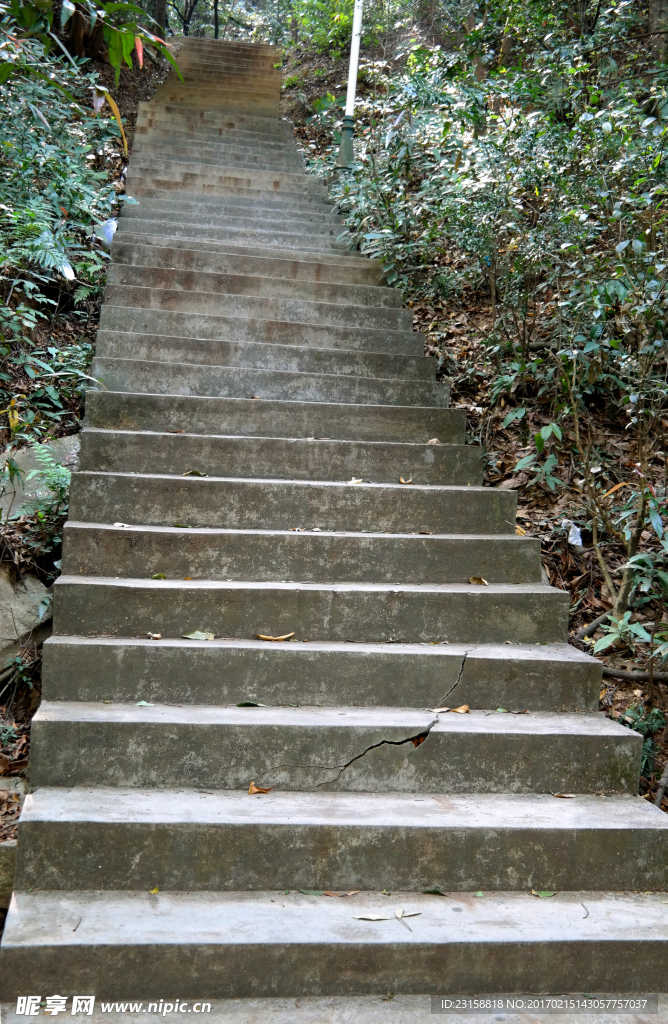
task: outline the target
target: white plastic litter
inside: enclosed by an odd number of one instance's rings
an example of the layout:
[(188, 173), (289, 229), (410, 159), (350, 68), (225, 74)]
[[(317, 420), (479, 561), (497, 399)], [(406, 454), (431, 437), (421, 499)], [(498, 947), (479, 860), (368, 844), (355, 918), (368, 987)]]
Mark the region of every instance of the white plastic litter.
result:
[(564, 519), (561, 524), (562, 528), (569, 528), (568, 543), (572, 546), (578, 548), (582, 548), (583, 546), (581, 531), (570, 519)]

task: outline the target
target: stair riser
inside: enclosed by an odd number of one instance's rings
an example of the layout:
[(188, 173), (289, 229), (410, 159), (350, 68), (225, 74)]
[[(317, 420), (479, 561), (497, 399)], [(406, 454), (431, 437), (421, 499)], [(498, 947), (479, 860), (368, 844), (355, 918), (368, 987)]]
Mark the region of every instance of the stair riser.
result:
[[(231, 245), (258, 248), (279, 248), (317, 254), (318, 258), (323, 254), (344, 255), (349, 252), (349, 243), (345, 241), (335, 242), (337, 235), (331, 236), (323, 235), (319, 238), (311, 238), (310, 234), (300, 235), (268, 226), (266, 230), (259, 227), (231, 226), (225, 229), (196, 226), (191, 227), (172, 220), (163, 221), (147, 218), (143, 223), (146, 234), (184, 240), (189, 243), (187, 247), (192, 248), (192, 243), (202, 239), (211, 242), (219, 243), (224, 239)], [(142, 227), (142, 222), (138, 219), (133, 222), (126, 221), (127, 227), (123, 230), (135, 232)], [(158, 181), (157, 186), (161, 188), (170, 187), (168, 182)], [(122, 220), (118, 230), (123, 229)], [(136, 195), (142, 194), (137, 190)]]
[(158, 87), (154, 96), (158, 102), (169, 103), (179, 103), (208, 110), (226, 112), (230, 110), (243, 114), (251, 112), (263, 114), (266, 118), (277, 117), (279, 112), (279, 98), (263, 99), (243, 98), (237, 95), (229, 94), (214, 98), (202, 95), (201, 90), (185, 87), (168, 89), (164, 87)]
[[(99, 998), (156, 1000), (178, 999), (283, 997), (405, 994), (447, 991), (447, 996), (505, 992), (509, 987), (518, 992), (615, 992), (622, 977), (625, 991), (650, 992), (665, 966), (668, 943), (661, 940), (621, 941), (615, 937), (589, 942), (560, 937), (550, 941), (530, 943), (506, 937), (497, 941), (470, 941), (453, 935), (450, 941), (394, 943), (386, 936), (376, 944), (370, 936), (361, 941), (308, 941), (255, 943), (252, 928), (246, 928), (247, 940), (230, 938), (229, 943), (169, 943), (157, 938), (153, 943), (138, 944), (126, 939), (113, 945), (84, 947), (73, 938), (56, 946), (41, 945), (27, 957), (20, 948), (3, 949), (3, 998), (10, 1002), (28, 990), (78, 994), (94, 990)], [(447, 963), (447, 986), (443, 983)]]
[[(379, 287), (384, 285), (383, 269), (369, 261), (368, 266), (358, 258), (345, 259), (338, 256), (306, 257), (290, 254), (282, 257), (273, 250), (247, 251), (240, 247), (220, 245), (217, 249), (212, 243), (198, 242), (190, 249), (186, 243), (132, 232), (128, 224), (128, 229), (115, 236), (111, 252), (114, 259), (118, 256), (119, 262), (133, 262), (138, 265), (173, 266), (216, 273), (236, 273), (285, 280), (352, 286)], [(392, 289), (395, 295), (403, 296), (399, 289)]]
[(186, 430), (191, 433), (211, 434), (216, 432), (243, 436), (326, 437), (364, 441), (409, 442), (423, 443), (436, 436), (444, 444), (463, 444), (465, 416), (463, 410), (376, 406), (330, 405), (322, 403), (278, 402), (235, 399), (189, 398), (90, 391), (86, 395), (86, 416), (88, 425), (108, 429), (149, 430)]
[(420, 591), (354, 590), (342, 584), (336, 589), (275, 584), (200, 586), (185, 582), (176, 588), (163, 583), (97, 582), (60, 577), (56, 585), (54, 631), (65, 635), (134, 637), (150, 632), (176, 638), (195, 629), (207, 629), (217, 636), (250, 639), (259, 634), (281, 636), (296, 630), (298, 639), (418, 642), (447, 639), (459, 643), (532, 643), (564, 640), (567, 631), (568, 595), (562, 592), (509, 590), (500, 593), (481, 586), (475, 594), (465, 591)]
[[(126, 206), (121, 214), (126, 223), (126, 231), (131, 228), (129, 221), (136, 218), (135, 213), (156, 215), (155, 219), (179, 218), (192, 214), (207, 218), (209, 224), (211, 216), (227, 224), (227, 217), (254, 215), (257, 219), (277, 217), (281, 218), (290, 217), (298, 219), (302, 223), (313, 223), (329, 227), (338, 225), (341, 219), (330, 206), (318, 199), (313, 202), (308, 196), (304, 199), (282, 200), (267, 198), (261, 203), (241, 197), (233, 197), (222, 200), (202, 197), (195, 200), (166, 198), (161, 196), (157, 199), (142, 197), (139, 207)], [(354, 287), (364, 283), (364, 274), (360, 280), (358, 273), (350, 275), (350, 285)], [(354, 266), (359, 271), (366, 269), (359, 256), (353, 256)], [(194, 245), (194, 251), (204, 252)], [(145, 225), (137, 224), (137, 231)], [(230, 268), (229, 272), (234, 273), (236, 268)], [(201, 267), (205, 270), (217, 268)]]
[[(481, 449), (474, 446), (414, 446), (385, 443), (368, 444), (336, 441), (203, 437), (195, 435), (159, 435), (123, 432), (113, 434), (84, 431), (80, 456), (80, 469), (101, 472), (163, 473), (181, 476), (192, 470), (211, 476), (315, 480), (319, 479), (339, 480), (362, 479), (380, 483), (399, 483), (399, 475), (423, 485), (482, 486)], [(508, 538), (515, 546), (524, 544), (523, 538), (513, 537)]]
[(318, 182), (303, 175), (280, 172), (272, 173), (257, 170), (251, 175), (240, 168), (222, 169), (218, 172), (199, 172), (183, 170), (178, 164), (146, 168), (142, 174), (134, 162), (130, 167), (128, 178), (128, 190), (131, 194), (135, 180), (139, 186), (150, 187), (151, 182), (165, 182), (154, 186), (166, 189), (187, 191), (193, 193), (200, 191), (216, 194), (227, 188), (243, 189), (255, 193), (265, 192), (274, 195), (306, 195), (324, 200), (327, 195)]
[[(408, 793), (543, 793), (553, 791), (576, 793), (636, 793), (643, 737), (627, 729), (619, 737), (559, 734), (556, 722), (553, 733), (543, 729), (532, 735), (467, 730), (467, 721), (458, 722), (456, 731), (435, 727), (417, 747), (412, 741), (425, 734), (418, 727), (319, 727), (252, 724), (253, 709), (248, 709), (248, 725), (220, 725), (132, 722), (135, 707), (125, 706), (122, 722), (73, 722), (44, 720), (38, 713), (31, 730), (36, 750), (31, 768), (32, 786), (80, 787), (248, 789), (251, 782), (283, 791), (399, 792)], [(69, 843), (64, 844), (60, 858), (71, 852), (65, 871), (50, 883), (55, 888), (67, 888), (67, 877), (83, 888), (94, 887), (100, 871), (80, 870)], [(171, 888), (191, 889), (191, 877), (172, 877)], [(105, 877), (105, 887), (124, 888), (125, 870), (120, 877)], [(372, 889), (374, 880), (362, 879), (354, 884)], [(213, 877), (206, 887), (220, 889), (220, 877)], [(23, 887), (36, 883), (34, 875), (22, 878)], [(260, 878), (254, 888), (269, 887), (269, 879)], [(131, 880), (128, 888), (141, 887), (140, 880)], [(54, 856), (54, 841), (48, 847), (49, 860)], [(43, 864), (41, 886), (49, 872)], [(40, 827), (43, 833), (52, 826), (48, 823)], [(22, 855), (25, 859), (25, 841), (22, 836)]]
[(143, 113), (140, 105), (136, 131), (143, 133), (152, 132), (169, 136), (170, 132), (217, 138), (231, 132), (257, 141), (258, 146), (262, 146), (266, 143), (283, 147), (294, 146), (294, 134), (283, 122), (265, 118), (252, 118), (236, 115), (190, 109), (184, 114), (184, 108), (172, 105), (163, 105), (155, 104), (155, 109), (146, 109)]
[[(206, 149), (199, 151), (197, 165), (201, 168), (238, 165), (243, 168), (274, 169), (297, 173), (303, 169), (303, 162), (295, 157), (279, 157), (275, 155), (257, 155), (243, 149), (233, 148), (228, 145), (219, 147), (218, 151)], [(187, 145), (180, 146), (165, 140), (160, 142), (137, 144), (133, 147), (133, 159), (137, 158), (133, 166), (150, 165), (153, 161), (169, 159), (171, 163), (182, 163), (192, 167), (192, 147)]]
[(138, 361), (95, 358), (91, 374), (109, 390), (141, 392), (160, 394), (271, 399), (399, 405), (446, 406), (448, 397), (447, 389), (436, 384), (331, 375), (305, 374), (230, 367), (213, 367), (190, 365), (183, 363), (164, 364)]
[(310, 644), (268, 644), (257, 641), (250, 648), (180, 640), (177, 645), (150, 641), (95, 641), (53, 637), (43, 647), (43, 692), (45, 699), (63, 701), (167, 702), (189, 704), (236, 704), (244, 699), (275, 705), (370, 706), (403, 707), (408, 703), (421, 708), (467, 704), (473, 709), (503, 707), (509, 710), (596, 712), (601, 681), (600, 663), (556, 660), (564, 654), (554, 650), (554, 662), (537, 656), (517, 658), (505, 644), (487, 654), (443, 646), (405, 649), (392, 646), (380, 649), (351, 644), (332, 650)]
[(171, 526), (178, 522), (194, 526), (246, 529), (289, 530), (294, 527), (319, 528), (326, 531), (362, 531), (404, 533), (425, 530), (435, 533), (509, 534), (514, 516), (515, 493), (489, 488), (483, 490), (347, 485), (240, 480), (210, 480), (192, 477), (154, 476), (139, 477), (129, 474), (73, 473), (69, 510), (70, 518), (77, 521), (138, 523)]
[[(423, 335), (416, 332), (388, 332), (372, 329), (357, 329), (350, 327), (336, 327), (306, 323), (293, 323), (277, 320), (248, 321), (242, 318), (228, 315), (212, 315), (109, 305), (102, 305), (100, 327), (123, 332), (133, 331), (139, 334), (160, 334), (214, 341), (220, 338), (230, 342), (293, 345), (366, 352), (385, 352), (389, 354), (422, 356), (424, 349)], [(296, 396), (296, 401), (309, 401), (306, 396)], [(449, 395), (449, 388), (441, 383), (444, 394)]]
[(341, 582), (387, 582), (413, 584), (466, 583), (471, 576), (479, 573), (491, 583), (540, 583), (540, 543), (519, 538), (427, 538), (395, 539), (391, 537), (358, 538), (294, 533), (272, 535), (233, 533), (215, 535), (176, 531), (168, 533), (79, 526), (71, 523), (64, 544), (63, 572), (70, 574), (148, 578), (164, 571), (170, 579), (223, 579), (256, 581)]
[[(379, 309), (400, 309), (402, 295), (389, 288), (323, 284), (307, 281), (303, 282), (249, 275), (213, 273), (184, 268), (173, 269), (164, 267), (128, 265), (118, 262), (110, 265), (107, 275), (107, 284), (121, 286), (156, 288), (180, 292), (187, 291), (199, 298), (202, 294), (223, 296), (226, 303), (232, 295), (306, 302), (310, 309), (313, 303), (338, 304), (346, 307), (349, 314), (360, 307), (368, 305), (376, 316)], [(412, 314), (407, 317), (404, 312), (405, 330), (412, 330)]]
[[(179, 312), (220, 315), (245, 319), (277, 320), (286, 323), (303, 323), (343, 328), (352, 326), (364, 330), (412, 332), (413, 311), (407, 310), (327, 302), (310, 301), (300, 298), (260, 296), (208, 291), (183, 291), (167, 287), (142, 286), (143, 275), (142, 268), (131, 269), (125, 276), (136, 275), (138, 284), (108, 282), (105, 292), (105, 302), (119, 306), (138, 306), (142, 308), (167, 309)], [(183, 278), (206, 285), (206, 280), (198, 282), (198, 275), (184, 271)], [(169, 272), (157, 270), (146, 275), (158, 279), (169, 276)], [(121, 268), (117, 268), (112, 277), (121, 276)]]
[(170, 117), (162, 123), (153, 121), (136, 125), (134, 136), (134, 146), (155, 142), (163, 145), (171, 143), (192, 149), (194, 141), (198, 148), (211, 149), (216, 152), (229, 145), (254, 153), (274, 154), (279, 157), (284, 154), (294, 158), (295, 152), (294, 141), (290, 138), (282, 138), (233, 127), (207, 127), (203, 125), (193, 125), (189, 122), (174, 123)]
[(180, 339), (102, 331), (97, 334), (96, 352), (99, 357), (114, 358), (130, 358), (142, 360), (231, 366), (288, 372), (322, 373), (377, 378), (400, 378), (412, 380), (434, 380), (435, 360), (422, 357), (415, 359), (329, 350), (315, 350), (294, 346), (272, 346), (234, 343), (221, 341), (200, 341), (186, 338)]
[[(233, 825), (163, 824), (20, 824), (21, 848), (17, 888), (69, 889), (75, 864), (80, 889), (131, 889), (149, 891), (157, 885), (161, 891), (238, 891), (268, 889), (370, 890), (380, 892), (392, 878), (393, 889), (416, 892), (436, 886), (446, 892), (541, 890), (627, 890), (663, 887), (668, 840), (665, 830), (619, 829), (600, 830), (540, 828), (420, 828), (330, 823), (328, 827), (305, 825), (245, 824), (241, 821)], [(351, 900), (350, 916), (357, 912)], [(395, 905), (388, 901), (389, 914)]]

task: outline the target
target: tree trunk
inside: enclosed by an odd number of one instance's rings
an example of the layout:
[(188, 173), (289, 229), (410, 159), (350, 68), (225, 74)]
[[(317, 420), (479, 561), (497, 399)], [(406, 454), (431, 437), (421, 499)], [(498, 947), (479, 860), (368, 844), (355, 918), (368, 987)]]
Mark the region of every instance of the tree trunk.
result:
[(218, 0), (214, 0), (214, 38), (217, 39), (219, 38), (219, 19), (218, 4)]
[(86, 56), (86, 51), (84, 39), (86, 32), (86, 21), (81, 11), (75, 10), (70, 19), (70, 24), (68, 40), (68, 49), (72, 55), (82, 58)]
[(164, 40), (166, 36), (167, 13), (166, 6), (166, 0), (156, 0), (156, 20), (158, 24), (158, 28), (156, 33), (158, 37)]
[[(649, 9), (649, 32), (659, 32), (668, 30), (668, 0), (650, 0)], [(666, 57), (666, 53), (667, 39), (666, 35), (652, 35), (650, 41), (653, 54), (657, 61), (665, 61)]]

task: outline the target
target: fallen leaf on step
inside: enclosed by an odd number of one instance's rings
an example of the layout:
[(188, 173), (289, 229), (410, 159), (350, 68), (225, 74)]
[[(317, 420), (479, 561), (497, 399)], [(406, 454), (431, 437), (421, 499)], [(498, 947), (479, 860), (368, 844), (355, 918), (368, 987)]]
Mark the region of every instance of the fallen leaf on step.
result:
[(575, 798), (575, 794), (557, 793), (556, 793), (552, 795), (557, 798), (564, 799), (568, 799)]
[(546, 899), (554, 896), (557, 893), (554, 891), (537, 891), (533, 889), (531, 890), (531, 894), (542, 899)]
[(428, 439), (427, 444), (438, 444), (440, 443), (438, 438), (433, 438), (429, 440)]
[(151, 707), (156, 705), (152, 704), (154, 703), (143, 701), (144, 700), (137, 702), (136, 706), (147, 707)]
[(207, 474), (195, 469), (191, 469), (183, 473), (182, 476), (185, 477), (191, 476), (196, 477), (206, 477)]
[(442, 891), (441, 889), (435, 887), (430, 889), (422, 890), (423, 894), (435, 895), (445, 897), (447, 897), (448, 894)]
[(236, 704), (237, 707), (265, 707), (268, 705), (260, 703), (251, 701), (243, 701)]
[(324, 891), (318, 890), (311, 890), (299, 889), (299, 892), (305, 895), (316, 896), (320, 896), (325, 895)]
[(183, 528), (187, 529), (192, 528), (189, 524), (181, 523), (175, 523), (174, 526), (176, 528)]
[(476, 897), (483, 897), (484, 895), (485, 894), (481, 891), (478, 891), (474, 893), (475, 898)]
[(259, 396), (255, 395), (253, 395), (249, 397), (252, 399), (257, 400), (259, 399)]
[(154, 889), (150, 890), (150, 894), (154, 895), (159, 893), (159, 888), (157, 885)]
[(450, 709), (451, 713), (455, 713), (462, 714), (470, 713), (470, 708), (468, 704), (464, 704), (458, 707)]
[(182, 638), (200, 640), (211, 640), (215, 639), (215, 635), (211, 632), (199, 630), (195, 630), (187, 634), (182, 635)]
[(496, 709), (497, 713), (508, 713), (506, 708), (498, 708)]
[(346, 482), (353, 484), (358, 484), (363, 482), (362, 479), (358, 479), (353, 477), (348, 481)]
[(421, 530), (419, 532), (420, 535), (431, 535), (431, 531)]
[(340, 892), (340, 893), (328, 891), (324, 891), (324, 895), (330, 897), (345, 897), (354, 895), (359, 893), (359, 890), (353, 890), (355, 891), (344, 892)]
[(521, 526), (517, 525), (515, 527), (515, 531), (516, 535), (525, 536), (526, 536), (526, 532)]
[(429, 710), (433, 713), (445, 713), (451, 710), (449, 707), (443, 707), (431, 708), (427, 710)]
[(269, 635), (257, 634), (257, 638), (261, 639), (261, 640), (277, 642), (286, 640), (291, 638), (295, 636), (294, 632), (281, 636), (273, 636)]
[(163, 634), (159, 633), (153, 633), (147, 632), (149, 633), (145, 634), (148, 639), (157, 640), (161, 639)]
[(479, 576), (471, 576), (468, 581), (470, 584), (488, 586), (488, 582), (483, 578)]
[(395, 909), (395, 915), (397, 919), (401, 919), (407, 917), (421, 916), (422, 912), (417, 911), (413, 912), (407, 911), (400, 907)]
[(400, 483), (405, 485), (409, 484), (413, 484), (412, 477), (407, 480), (406, 480), (401, 476), (400, 475), (399, 480)]
[(370, 914), (353, 915), (354, 919), (365, 921), (375, 921), (392, 920), (392, 917), (387, 915), (368, 913)]
[(185, 430), (181, 429), (171, 429), (167, 428), (166, 431), (172, 433), (177, 434), (181, 434), (185, 433)]
[(266, 788), (258, 787), (255, 784), (252, 780), (249, 786), (248, 793), (252, 795), (255, 794), (265, 794), (272, 791), (273, 787)]
[(118, 528), (131, 528), (129, 525), (121, 522), (115, 522), (113, 525)]
[(151, 578), (151, 579), (156, 580), (166, 580), (166, 574), (164, 573), (155, 573)]

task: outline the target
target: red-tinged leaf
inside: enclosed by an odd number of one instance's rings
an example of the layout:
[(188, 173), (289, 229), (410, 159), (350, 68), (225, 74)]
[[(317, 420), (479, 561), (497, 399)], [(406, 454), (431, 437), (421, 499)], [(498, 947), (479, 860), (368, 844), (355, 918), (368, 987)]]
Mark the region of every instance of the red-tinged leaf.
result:
[(139, 36), (135, 36), (135, 47), (139, 64), (141, 69), (143, 66), (143, 44), (141, 39)]

